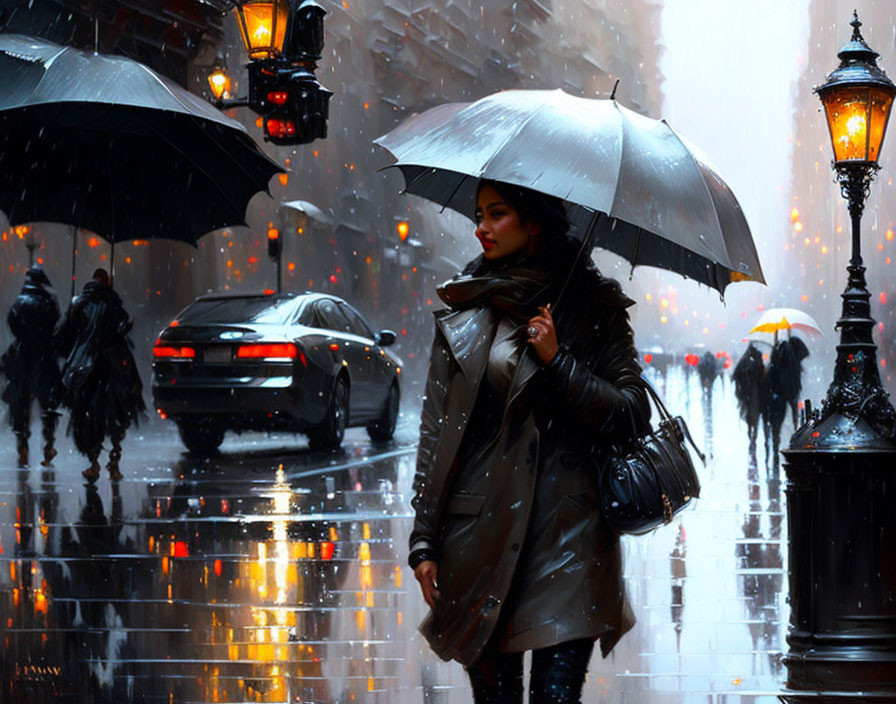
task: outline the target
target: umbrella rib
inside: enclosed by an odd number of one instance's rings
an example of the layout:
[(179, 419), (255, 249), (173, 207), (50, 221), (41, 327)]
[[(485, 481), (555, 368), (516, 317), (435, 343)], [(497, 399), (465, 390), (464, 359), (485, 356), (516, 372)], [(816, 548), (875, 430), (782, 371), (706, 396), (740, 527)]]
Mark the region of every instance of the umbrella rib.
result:
[(173, 149), (185, 157), (189, 159), (193, 166), (209, 180), (223, 197), (229, 208), (238, 218), (239, 223), (245, 224), (245, 213), (241, 214), (238, 212), (228, 196), (221, 188), (218, 184), (217, 179), (212, 177), (201, 167), (184, 152), (181, 148), (155, 127), (144, 120), (143, 122), (165, 142)]
[[(403, 195), (409, 192), (409, 188), (415, 184), (419, 180), (429, 172), (433, 172), (435, 170), (430, 167), (423, 167), (422, 171), (413, 178), (410, 182), (406, 182), (405, 186), (399, 195)], [(381, 171), (387, 168), (391, 168), (398, 165), (396, 164), (391, 164), (377, 171)]]
[[(686, 153), (688, 158), (694, 163), (700, 177), (700, 181), (704, 188), (710, 203), (713, 203), (712, 213), (720, 233), (724, 232), (723, 231), (711, 192), (699, 168), (699, 163), (697, 159), (675, 130), (663, 120), (670, 132), (683, 148)], [(725, 255), (729, 262), (732, 260), (726, 243), (724, 237), (721, 238), (722, 245), (725, 249)], [(711, 262), (714, 264), (718, 263), (725, 267), (730, 273), (731, 268), (719, 262)], [(694, 253), (707, 259), (705, 256), (695, 252)]]
[(637, 259), (640, 252), (641, 238), (643, 230), (644, 229), (639, 226), (637, 232), (635, 246), (631, 262), (631, 269), (629, 277), (630, 281), (634, 275), (634, 271), (637, 265)]
[(492, 162), (497, 156), (513, 139), (517, 138), (522, 131), (534, 117), (544, 109), (549, 104), (544, 99), (541, 104), (526, 117), (522, 120), (516, 129), (506, 137), (499, 147), (496, 148), (480, 169), (479, 177), (482, 178), (482, 176)]
[[(177, 96), (165, 82), (161, 78), (157, 73), (144, 64), (139, 62), (135, 62), (160, 86), (165, 90), (167, 94), (181, 106), (187, 115), (194, 116), (193, 109)], [(218, 122), (210, 116), (202, 118)], [(221, 117), (226, 117), (222, 112)], [(227, 124), (220, 122), (218, 124)]]
[[(29, 98), (34, 96), (49, 73), (48, 68), (63, 54), (72, 48), (68, 46), (63, 46), (60, 50), (46, 61), (40, 61), (44, 71), (30, 93)], [(22, 103), (11, 109), (23, 107), (28, 104), (35, 104), (33, 103)], [(8, 56), (15, 56), (5, 51), (4, 51)]]
[(452, 191), (441, 208), (440, 213), (444, 211), (455, 195), (459, 190), (465, 181), (469, 176), (462, 174), (462, 178), (460, 179), (458, 183)]
[[(216, 140), (208, 134), (199, 118), (191, 114), (183, 113), (179, 113), (184, 115), (189, 119), (199, 128), (204, 136), (213, 144), (215, 148), (222, 151), (226, 155), (230, 162), (234, 165), (250, 180), (256, 185), (257, 179), (244, 167), (242, 162), (235, 157)], [(268, 186), (269, 176), (267, 180), (263, 182), (259, 190), (263, 189), (268, 193)], [(242, 135), (254, 143), (249, 135), (239, 130), (235, 130), (237, 133)], [(259, 149), (259, 154), (273, 162), (270, 158)], [(287, 173), (277, 165), (277, 171), (274, 173)], [(225, 125), (221, 125), (230, 129), (234, 129)]]
[[(139, 64), (151, 78), (152, 78), (180, 105), (184, 108), (184, 112), (179, 112), (190, 119), (201, 128), (202, 126), (200, 120), (207, 120), (244, 134), (248, 137), (248, 135), (239, 123), (235, 123), (240, 127), (235, 127), (224, 122), (220, 122), (209, 116), (200, 118), (193, 113), (192, 109), (181, 100), (177, 96), (154, 71), (142, 64)], [(207, 136), (218, 149), (222, 149), (230, 159), (247, 177), (252, 178), (252, 176), (241, 163), (220, 146), (218, 142), (207, 135), (205, 129), (202, 129), (203, 134)], [(265, 189), (267, 189), (267, 183), (264, 183)]]

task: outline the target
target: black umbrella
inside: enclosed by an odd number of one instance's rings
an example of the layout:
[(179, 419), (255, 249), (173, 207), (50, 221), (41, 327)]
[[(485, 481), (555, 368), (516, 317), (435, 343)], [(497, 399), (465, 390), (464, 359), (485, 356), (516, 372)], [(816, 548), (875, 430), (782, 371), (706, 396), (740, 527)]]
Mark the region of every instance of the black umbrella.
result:
[(269, 177), (284, 170), (263, 153), (242, 126), (204, 101), (138, 62), (123, 57), (94, 54), (23, 35), (1, 34), (0, 39), (0, 206), (12, 225), (38, 221), (58, 222), (92, 231), (112, 243), (134, 239), (172, 239), (195, 244), (201, 235), (222, 227), (245, 224), (246, 205), (256, 192), (268, 190)]

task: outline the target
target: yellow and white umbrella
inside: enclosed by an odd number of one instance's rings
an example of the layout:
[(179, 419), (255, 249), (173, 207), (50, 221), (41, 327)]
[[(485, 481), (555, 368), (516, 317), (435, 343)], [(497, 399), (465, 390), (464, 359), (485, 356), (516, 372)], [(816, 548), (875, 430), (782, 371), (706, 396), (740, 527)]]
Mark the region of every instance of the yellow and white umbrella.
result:
[(789, 308), (773, 308), (765, 311), (750, 331), (751, 336), (755, 333), (769, 333), (777, 335), (779, 331), (785, 330), (789, 333), (794, 330), (805, 333), (814, 337), (819, 337), (823, 335), (819, 325), (811, 315), (800, 310)]

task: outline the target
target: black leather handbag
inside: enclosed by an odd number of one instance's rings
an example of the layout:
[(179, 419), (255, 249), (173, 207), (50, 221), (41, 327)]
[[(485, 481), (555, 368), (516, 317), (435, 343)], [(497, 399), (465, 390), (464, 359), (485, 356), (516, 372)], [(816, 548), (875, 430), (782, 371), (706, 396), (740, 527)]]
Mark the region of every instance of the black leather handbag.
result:
[(626, 444), (605, 463), (600, 475), (601, 505), (604, 516), (610, 526), (624, 533), (642, 534), (669, 523), (676, 514), (690, 504), (700, 493), (700, 482), (684, 440), (689, 442), (705, 465), (705, 457), (696, 446), (682, 417), (671, 416), (657, 393), (646, 380), (641, 379), (645, 389), (653, 400), (660, 416), (658, 427)]

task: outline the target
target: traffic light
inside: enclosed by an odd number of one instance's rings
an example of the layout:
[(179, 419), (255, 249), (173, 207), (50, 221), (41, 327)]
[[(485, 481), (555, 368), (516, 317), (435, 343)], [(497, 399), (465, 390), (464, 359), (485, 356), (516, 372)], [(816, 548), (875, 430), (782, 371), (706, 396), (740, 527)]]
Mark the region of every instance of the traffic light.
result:
[(279, 145), (304, 144), (326, 137), (329, 100), (332, 93), (321, 86), (312, 72), (304, 65), (289, 64), (280, 59), (273, 59), (249, 64), (250, 81), (249, 100), (250, 107), (262, 116), (265, 139)]
[[(315, 0), (290, 0), (290, 20), (283, 46), (283, 54), (294, 61), (308, 61), (315, 62), (320, 60), (324, 43), (324, 24), (323, 20), (326, 10)], [(316, 66), (310, 66), (312, 71)]]
[(280, 238), (279, 230), (273, 227), (271, 222), (268, 232), (268, 254), (271, 259), (278, 262), (282, 252), (282, 242)]

